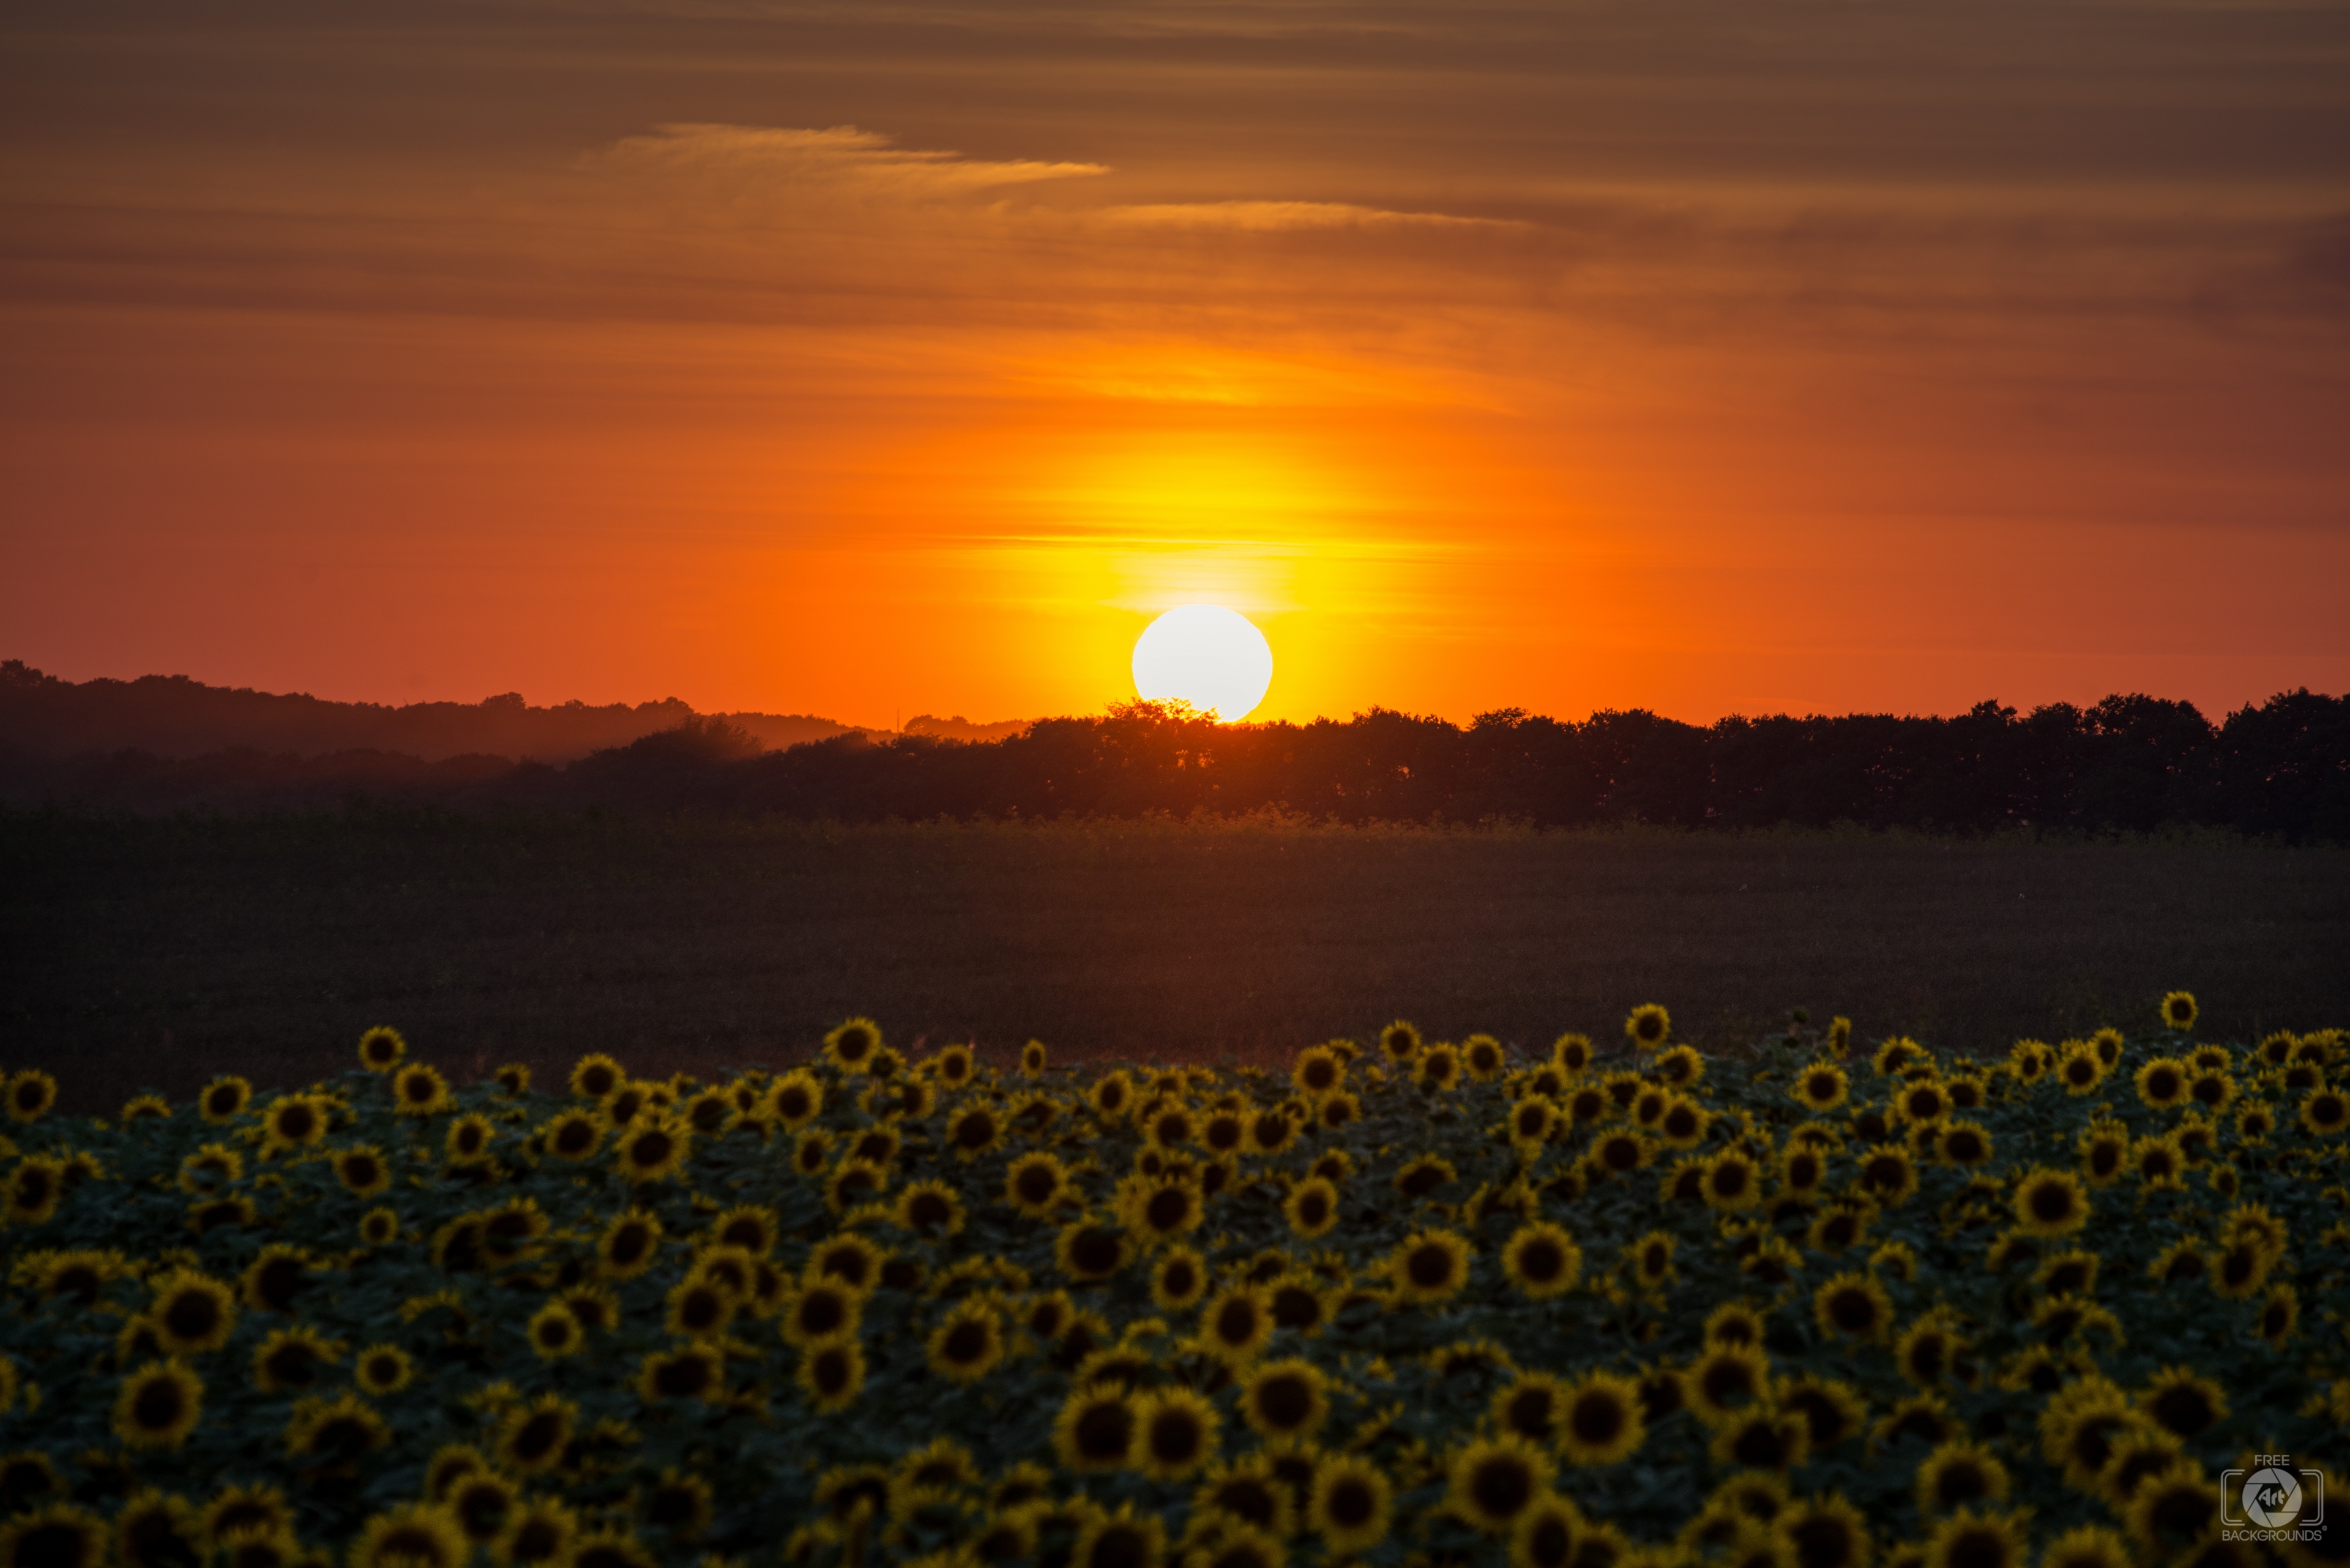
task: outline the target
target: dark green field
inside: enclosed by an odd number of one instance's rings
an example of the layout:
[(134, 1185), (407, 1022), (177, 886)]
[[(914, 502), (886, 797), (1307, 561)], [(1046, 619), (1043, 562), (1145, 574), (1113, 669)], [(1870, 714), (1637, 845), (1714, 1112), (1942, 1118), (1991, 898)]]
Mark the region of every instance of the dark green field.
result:
[(401, 1027), (422, 1055), (461, 1072), (521, 1058), (545, 1070), (602, 1049), (645, 1074), (795, 1057), (845, 1014), (870, 1012), (896, 1043), (973, 1037), (992, 1048), (1039, 1036), (1066, 1054), (1215, 1060), (1370, 1032), (1399, 1014), (1449, 1037), (1479, 1029), (1541, 1046), (1569, 1027), (1612, 1038), (1630, 1005), (1663, 1001), (1681, 1034), (1711, 1047), (1751, 1042), (1796, 1006), (1850, 1016), (1865, 1039), (1898, 1033), (1970, 1050), (2148, 1020), (2164, 990), (2193, 990), (2213, 1036), (2350, 1024), (2350, 852), (2204, 839), (2089, 844), (1805, 834), (1382, 832), (1273, 825), (833, 827), (787, 823), (390, 817), (110, 821), (16, 815), (0, 819), (0, 941), (5, 974), (0, 1064), (57, 1070), (74, 1109), (107, 1110), (141, 1084), (182, 1096), (228, 1066), (286, 1085), (348, 1065), (359, 1033), (380, 1021)]

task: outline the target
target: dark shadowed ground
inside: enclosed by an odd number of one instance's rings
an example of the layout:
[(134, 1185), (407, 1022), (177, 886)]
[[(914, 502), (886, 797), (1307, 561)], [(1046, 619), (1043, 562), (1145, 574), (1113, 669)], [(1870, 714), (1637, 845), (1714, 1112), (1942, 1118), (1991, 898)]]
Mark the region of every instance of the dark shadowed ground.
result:
[(74, 1109), (105, 1110), (142, 1084), (183, 1096), (221, 1070), (287, 1085), (348, 1065), (359, 1033), (380, 1021), (401, 1027), (421, 1055), (460, 1074), (520, 1058), (546, 1072), (588, 1050), (610, 1050), (644, 1074), (795, 1056), (845, 1014), (870, 1012), (897, 1044), (972, 1037), (995, 1048), (1039, 1036), (1066, 1053), (1216, 1060), (1371, 1032), (1399, 1014), (1446, 1037), (1482, 1029), (1534, 1047), (1571, 1028), (1612, 1039), (1629, 1006), (1661, 1000), (1684, 1036), (1712, 1046), (1751, 1040), (1797, 1007), (1850, 1015), (1865, 1039), (1898, 1032), (1974, 1050), (2116, 1023), (2147, 1028), (2165, 989), (2192, 989), (2219, 1036), (2350, 1023), (2350, 850), (2265, 847), (2218, 837), (2092, 844), (1804, 833), (1378, 831), (1273, 825), (838, 827), (718, 821), (387, 816), (106, 821), (0, 816), (0, 1063), (57, 1070)]

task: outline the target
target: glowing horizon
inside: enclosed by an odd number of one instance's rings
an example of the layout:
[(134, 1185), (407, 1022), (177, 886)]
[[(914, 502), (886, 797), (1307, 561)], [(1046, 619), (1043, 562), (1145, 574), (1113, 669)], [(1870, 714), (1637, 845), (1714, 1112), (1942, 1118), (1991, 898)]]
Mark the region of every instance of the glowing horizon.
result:
[(1854, 77), (1845, 14), (1790, 14), (1772, 51), (1742, 53), (1731, 0), (1611, 24), (1575, 11), (1150, 6), (1086, 25), (1032, 4), (688, 16), (627, 0), (603, 23), (491, 1), (448, 26), (362, 5), (290, 36), (243, 26), (243, 0), (197, 14), (136, 0), (118, 29), (34, 5), (0, 23), (23, 82), (0, 174), (1, 399), (0, 651), (70, 679), (154, 673), (380, 702), (488, 694), (814, 713), (871, 727), (921, 711), (995, 719), (1100, 711), (1127, 693), (1136, 638), (1174, 605), (1225, 604), (1263, 630), (1277, 670), (1254, 718), (1645, 708), (1700, 723), (1729, 712), (1950, 711), (2145, 691), (2220, 712), (2294, 686), (2350, 690), (2350, 637), (2332, 602), (2350, 572), (2350, 183), (2311, 126), (2350, 129), (2350, 96), (2291, 64), (2350, 42), (2350, 18), (2282, 6), (2182, 14), (2154, 0), (1870, 19), (1868, 80)]

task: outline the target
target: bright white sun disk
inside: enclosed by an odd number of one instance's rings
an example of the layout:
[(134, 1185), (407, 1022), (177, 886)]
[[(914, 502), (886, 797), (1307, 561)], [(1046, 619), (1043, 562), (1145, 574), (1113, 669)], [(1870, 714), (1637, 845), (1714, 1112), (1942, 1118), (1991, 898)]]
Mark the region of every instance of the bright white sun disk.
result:
[(1168, 610), (1149, 625), (1138, 640), (1132, 657), (1132, 675), (1138, 693), (1148, 701), (1183, 700), (1199, 711), (1212, 711), (1226, 722), (1240, 720), (1263, 701), (1273, 673), (1273, 654), (1264, 635), (1244, 617), (1219, 605), (1191, 604)]

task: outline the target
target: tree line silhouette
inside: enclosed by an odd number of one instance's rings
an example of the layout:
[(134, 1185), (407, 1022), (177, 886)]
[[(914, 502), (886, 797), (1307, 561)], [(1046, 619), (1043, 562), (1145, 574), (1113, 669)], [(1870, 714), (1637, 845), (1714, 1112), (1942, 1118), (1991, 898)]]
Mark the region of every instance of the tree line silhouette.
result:
[(305, 756), (245, 748), (172, 759), (133, 748), (46, 757), (18, 746), (0, 755), (0, 796), (14, 805), (133, 810), (330, 808), (357, 799), (400, 805), (711, 812), (850, 821), (1280, 813), (1351, 823), (1522, 822), (1547, 827), (1636, 822), (1689, 828), (1852, 825), (1959, 833), (2018, 829), (2101, 834), (2206, 826), (2293, 840), (2350, 840), (2350, 700), (2296, 690), (2211, 723), (2191, 704), (2134, 694), (2022, 711), (1988, 701), (1955, 717), (1732, 717), (1700, 727), (1640, 711), (1602, 711), (1579, 723), (1508, 708), (1465, 724), (1376, 708), (1346, 720), (1222, 726), (1174, 705), (1132, 702), (1097, 716), (1041, 720), (1002, 740), (853, 732), (775, 750), (725, 716), (700, 715), (562, 765), (477, 754), (430, 762), (374, 749)]

